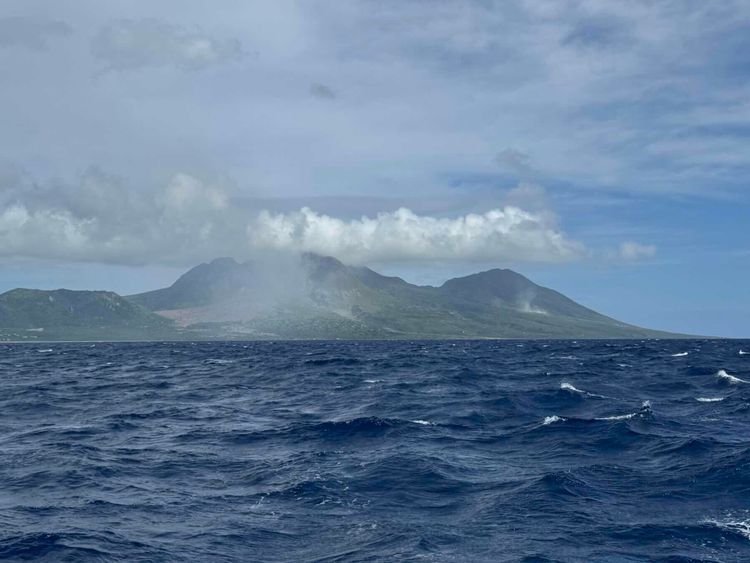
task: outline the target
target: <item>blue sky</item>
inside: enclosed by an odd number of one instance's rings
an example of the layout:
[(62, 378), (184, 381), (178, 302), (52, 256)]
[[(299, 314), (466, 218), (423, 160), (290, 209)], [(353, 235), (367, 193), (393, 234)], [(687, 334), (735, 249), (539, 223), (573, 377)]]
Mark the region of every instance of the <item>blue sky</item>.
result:
[(106, 3), (90, 0), (6, 0), (0, 8), (0, 119), (0, 291), (18, 286), (111, 289), (127, 293), (165, 285), (187, 267), (223, 254), (249, 260), (256, 252), (314, 250), (427, 284), (494, 266), (511, 267), (596, 309), (633, 323), (675, 331), (750, 337), (750, 226), (750, 150), (750, 6), (746, 2), (486, 1), (443, 0), (261, 1)]

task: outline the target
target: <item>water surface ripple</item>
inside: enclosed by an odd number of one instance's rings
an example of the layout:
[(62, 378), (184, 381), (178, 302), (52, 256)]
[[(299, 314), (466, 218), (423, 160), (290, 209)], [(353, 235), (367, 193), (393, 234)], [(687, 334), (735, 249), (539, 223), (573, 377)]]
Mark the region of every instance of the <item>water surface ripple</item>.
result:
[(0, 344), (0, 558), (13, 560), (102, 561), (750, 561), (750, 358), (748, 341), (559, 341)]

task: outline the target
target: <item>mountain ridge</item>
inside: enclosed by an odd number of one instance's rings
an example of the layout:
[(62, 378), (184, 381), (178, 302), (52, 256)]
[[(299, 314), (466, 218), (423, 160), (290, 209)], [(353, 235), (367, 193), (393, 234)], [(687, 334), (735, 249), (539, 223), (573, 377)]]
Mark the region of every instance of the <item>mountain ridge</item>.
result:
[(666, 338), (689, 337), (626, 324), (583, 306), (555, 290), (538, 285), (514, 270), (497, 268), (451, 279), (438, 286), (418, 286), (394, 276), (385, 276), (365, 266), (349, 266), (333, 257), (307, 253), (294, 258), (241, 262), (229, 257), (218, 258), (189, 269), (168, 287), (123, 297), (111, 292), (48, 291), (16, 289), (0, 295), (0, 339), (8, 340), (10, 333), (23, 340), (58, 339), (115, 339), (421, 339), (512, 338)]
[[(192, 324), (207, 328), (210, 323), (232, 323), (238, 334), (270, 333), (282, 337), (296, 338), (300, 333), (290, 326), (296, 314), (299, 324), (314, 317), (337, 319), (342, 325), (340, 330), (329, 327), (323, 331), (322, 337), (360, 337), (365, 333), (370, 337), (401, 338), (583, 338), (604, 337), (621, 338), (675, 337), (672, 333), (642, 328), (620, 322), (577, 303), (557, 291), (540, 286), (513, 270), (496, 268), (448, 280), (439, 286), (417, 286), (395, 276), (385, 276), (365, 266), (347, 266), (335, 258), (308, 253), (302, 255), (298, 264), (283, 264), (279, 273), (270, 267), (223, 258), (199, 265), (182, 276), (169, 288), (158, 290), (162, 299), (171, 292), (182, 291), (183, 285), (199, 271), (230, 269), (229, 283), (222, 286), (223, 297), (213, 293), (213, 300), (205, 295), (190, 305), (175, 299), (172, 308), (152, 310), (182, 321), (185, 326)], [(267, 292), (262, 289), (281, 278), (297, 279), (294, 291)], [(148, 305), (154, 291), (128, 297), (138, 303)], [(252, 294), (262, 300), (251, 310), (243, 300)], [(300, 332), (309, 336), (311, 329)], [(161, 305), (170, 305), (167, 298)]]

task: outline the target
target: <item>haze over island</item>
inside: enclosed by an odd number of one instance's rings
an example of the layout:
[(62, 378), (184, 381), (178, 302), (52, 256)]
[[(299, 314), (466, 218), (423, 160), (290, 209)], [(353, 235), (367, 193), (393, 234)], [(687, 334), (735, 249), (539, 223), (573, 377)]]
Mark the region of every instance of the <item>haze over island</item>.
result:
[[(257, 1), (214, 4), (185, 0), (133, 5), (95, 2), (6, 0), (0, 8), (0, 118), (0, 293), (16, 288), (106, 290), (129, 296), (167, 287), (192, 266), (222, 257), (281, 264), (302, 252), (334, 257), (353, 269), (365, 267), (416, 285), (434, 285), (478, 272), (511, 269), (619, 322), (677, 333), (746, 337), (750, 307), (749, 151), (748, 50), (750, 7), (742, 3), (689, 5), (684, 2), (547, 1), (475, 2), (370, 1), (333, 2)], [(513, 298), (509, 307), (522, 312), (522, 304)]]

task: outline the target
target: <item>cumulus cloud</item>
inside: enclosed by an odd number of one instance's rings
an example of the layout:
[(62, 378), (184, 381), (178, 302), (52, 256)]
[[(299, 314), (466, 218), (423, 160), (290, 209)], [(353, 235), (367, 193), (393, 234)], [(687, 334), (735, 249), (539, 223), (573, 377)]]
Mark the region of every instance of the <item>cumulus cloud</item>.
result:
[(654, 257), (657, 250), (655, 245), (645, 245), (630, 241), (622, 242), (619, 248), (619, 258), (628, 261), (633, 261), (650, 258)]
[(482, 214), (470, 214), (454, 218), (440, 218), (418, 215), (406, 208), (349, 221), (317, 213), (309, 208), (303, 208), (297, 212), (273, 214), (264, 210), (248, 228), (248, 234), (251, 245), (256, 248), (315, 252), (332, 255), (351, 263), (444, 260), (481, 261), (504, 261), (509, 260), (554, 262), (574, 259), (582, 253), (582, 247), (546, 222), (543, 216), (530, 213), (515, 207), (494, 209)]
[(38, 51), (48, 50), (50, 41), (70, 35), (73, 31), (67, 23), (47, 18), (24, 16), (0, 18), (0, 48), (17, 46)]
[(219, 39), (211, 37), (203, 32), (190, 30), (156, 19), (145, 19), (133, 20), (125, 19), (115, 21), (104, 27), (93, 40), (92, 49), (93, 54), (105, 62), (110, 69), (123, 70), (147, 67), (172, 66), (188, 70), (197, 70), (240, 59), (245, 55), (241, 44), (237, 39)]
[(289, 213), (254, 212), (225, 184), (207, 181), (186, 173), (176, 173), (159, 190), (134, 190), (101, 170), (91, 169), (72, 185), (59, 182), (43, 185), (17, 172), (0, 176), (6, 184), (0, 186), (0, 256), (43, 258), (128, 264), (158, 263), (187, 265), (227, 254), (242, 259), (261, 252), (316, 252), (354, 263), (413, 261), (529, 261), (556, 262), (574, 259), (582, 254), (584, 248), (556, 228), (553, 215), (527, 211), (511, 205), (481, 213), (448, 218), (417, 214), (405, 208), (357, 219), (345, 219), (318, 213), (307, 207)]
[(241, 212), (227, 208), (228, 195), (223, 189), (184, 173), (175, 174), (163, 188), (154, 192), (129, 189), (116, 179), (97, 170), (90, 170), (74, 185), (57, 184), (43, 187), (27, 181), (4, 186), (0, 198), (0, 256), (44, 258), (130, 264), (153, 263), (175, 263), (188, 264), (194, 261), (229, 254), (240, 254), (246, 247), (244, 228), (246, 221)]

